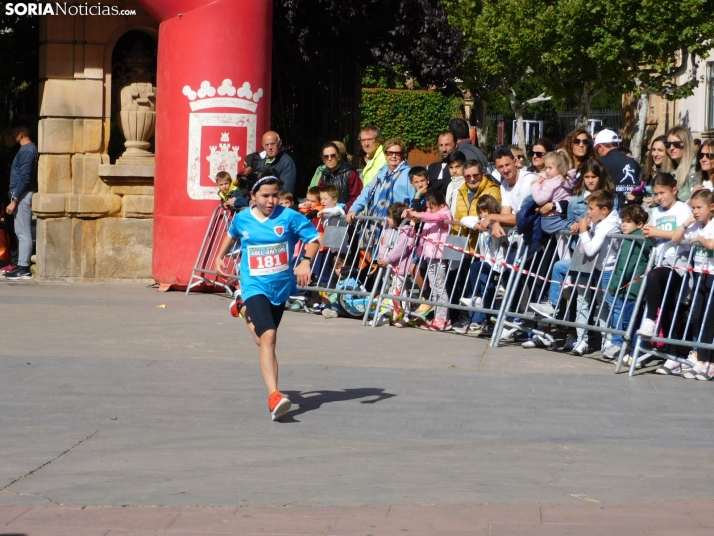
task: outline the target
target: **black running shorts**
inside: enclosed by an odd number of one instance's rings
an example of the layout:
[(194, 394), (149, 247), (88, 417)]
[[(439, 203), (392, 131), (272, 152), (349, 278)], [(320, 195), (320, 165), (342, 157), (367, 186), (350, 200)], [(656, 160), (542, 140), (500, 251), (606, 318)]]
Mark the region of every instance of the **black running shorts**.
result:
[(270, 329), (277, 330), (282, 318), (284, 310), (284, 304), (278, 305), (273, 305), (265, 295), (256, 295), (244, 300), (249, 321), (253, 323), (255, 333), (259, 338), (264, 333)]

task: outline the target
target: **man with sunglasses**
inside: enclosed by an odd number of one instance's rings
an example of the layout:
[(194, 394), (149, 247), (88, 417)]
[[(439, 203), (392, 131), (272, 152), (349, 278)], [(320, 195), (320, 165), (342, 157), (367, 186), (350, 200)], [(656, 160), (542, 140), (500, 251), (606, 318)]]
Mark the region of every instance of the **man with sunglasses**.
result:
[(618, 149), (621, 139), (615, 131), (608, 129), (604, 129), (598, 133), (595, 139), (595, 148), (599, 156), (599, 160), (605, 167), (609, 173), (614, 183), (617, 203), (616, 206), (624, 206), (627, 196), (633, 189), (639, 185), (641, 177), (641, 169), (638, 163)]

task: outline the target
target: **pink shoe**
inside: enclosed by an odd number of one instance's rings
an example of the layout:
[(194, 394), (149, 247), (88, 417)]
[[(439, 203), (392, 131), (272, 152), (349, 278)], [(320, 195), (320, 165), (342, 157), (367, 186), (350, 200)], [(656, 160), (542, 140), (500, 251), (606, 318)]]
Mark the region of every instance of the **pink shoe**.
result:
[(428, 329), (432, 331), (448, 331), (452, 329), (451, 321), (445, 320), (435, 320), (429, 325)]
[(428, 321), (418, 327), (421, 329), (424, 330), (430, 330), (432, 329), (432, 325), (434, 321)]
[(1, 268), (0, 269), (0, 273), (7, 273), (12, 271), (16, 269), (17, 267), (18, 266), (11, 264), (9, 264)]

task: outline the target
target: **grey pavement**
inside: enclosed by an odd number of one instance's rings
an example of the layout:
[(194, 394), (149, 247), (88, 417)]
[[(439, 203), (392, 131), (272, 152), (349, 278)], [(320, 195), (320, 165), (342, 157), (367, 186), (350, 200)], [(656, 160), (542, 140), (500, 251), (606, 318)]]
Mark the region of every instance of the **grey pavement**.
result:
[[(304, 513), (319, 508), (347, 508), (351, 512), (381, 512), (386, 508), (432, 505), (447, 519), (452, 509), (484, 504), (513, 508), (496, 521), (505, 524), (519, 511), (540, 505), (591, 509), (604, 504), (622, 509), (665, 501), (679, 513), (687, 503), (705, 511), (714, 495), (712, 384), (644, 373), (633, 378), (614, 374), (613, 366), (594, 356), (584, 358), (515, 346), (491, 349), (483, 339), (409, 329), (363, 328), (359, 322), (286, 312), (279, 334), (280, 387), (295, 404), (285, 423), (271, 423), (257, 364), (257, 350), (242, 322), (228, 316), (228, 300), (220, 296), (159, 293), (143, 284), (54, 284), (0, 282), (0, 507), (0, 527), (23, 527), (19, 519), (61, 507), (233, 507), (207, 511), (237, 516), (244, 508), (264, 507), (259, 514), (272, 520), (285, 506)], [(484, 534), (561, 533), (543, 529), (542, 506), (534, 532), (486, 528)], [(374, 533), (404, 533), (395, 526), (380, 524)], [(336, 534), (335, 530), (319, 527), (313, 533)], [(71, 519), (71, 509), (53, 519)], [(698, 531), (705, 527), (699, 521), (688, 528)], [(97, 530), (130, 529), (100, 525)], [(422, 508), (406, 518), (426, 515)]]

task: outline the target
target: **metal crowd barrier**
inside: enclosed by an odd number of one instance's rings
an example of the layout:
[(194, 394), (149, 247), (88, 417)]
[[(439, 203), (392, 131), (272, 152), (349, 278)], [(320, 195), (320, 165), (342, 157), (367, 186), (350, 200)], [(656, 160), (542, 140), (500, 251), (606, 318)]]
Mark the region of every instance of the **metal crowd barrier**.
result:
[[(714, 293), (711, 289), (713, 275), (705, 271), (698, 271), (693, 268), (696, 249), (688, 242), (675, 243), (670, 241), (664, 245), (653, 269), (661, 268), (669, 271), (663, 294), (664, 298), (663, 303), (654, 305), (659, 309), (655, 325), (655, 336), (644, 339), (638, 336), (634, 349), (629, 371), (630, 376), (634, 375), (638, 364), (646, 362), (653, 357), (673, 360), (683, 365), (694, 366), (693, 362), (675, 351), (677, 348), (714, 351), (714, 337), (706, 337), (705, 330), (712, 327), (714, 308)], [(695, 301), (698, 295), (703, 302), (701, 312), (695, 309)], [(648, 308), (653, 304), (647, 304), (643, 316), (645, 318)], [(648, 343), (648, 348), (643, 347), (644, 342)], [(678, 262), (671, 261), (679, 258)]]
[[(411, 305), (426, 305), (471, 313), (478, 313), (482, 318), (480, 324), (490, 326), (485, 332), (491, 334), (491, 345), (495, 345), (495, 330), (491, 329), (491, 317), (499, 317), (502, 313), (505, 302), (504, 297), (508, 295), (513, 284), (516, 266), (524, 254), (525, 248), (515, 230), (510, 230), (498, 243), (496, 256), (487, 255), (474, 248), (479, 233), (462, 225), (458, 222), (449, 221), (451, 228), (439, 232), (437, 238), (429, 239), (422, 234), (415, 237), (417, 241), (440, 243), (443, 239), (443, 251), (439, 261), (427, 257), (425, 248), (413, 249), (409, 263), (419, 270), (434, 268), (434, 264), (438, 262), (436, 269), (444, 272), (443, 285), (430, 285), (427, 289), (428, 277), (404, 277), (393, 270), (384, 278), (380, 294), (381, 304), (379, 312), (374, 315), (373, 326), (377, 325), (379, 315), (392, 314), (397, 307), (407, 316), (412, 316)], [(406, 244), (399, 263), (403, 262), (408, 248)]]
[[(381, 234), (385, 226), (385, 217), (361, 216), (356, 217), (353, 224), (348, 226), (344, 218), (332, 218), (325, 223), (321, 246), (316, 259), (312, 266), (311, 283), (303, 287), (297, 287), (302, 291), (333, 294), (340, 296), (348, 296), (357, 307), (363, 307), (363, 325), (367, 324), (370, 312), (374, 307), (375, 298), (379, 289), (379, 285), (385, 270), (376, 264), (377, 259), (376, 255)], [(342, 266), (338, 274), (334, 271), (336, 259), (341, 259)]]
[(215, 269), (215, 260), (223, 238), (229, 229), (236, 212), (225, 208), (219, 204), (213, 212), (186, 290), (186, 296), (199, 285), (206, 284), (223, 288), (227, 293), (232, 294), (239, 277), (240, 246), (238, 242), (228, 255), (229, 261), (227, 265), (228, 273), (234, 274), (228, 278), (218, 275)]
[[(495, 256), (486, 255), (478, 249), (477, 232), (450, 221), (439, 222), (444, 228), (429, 236), (406, 223), (397, 232), (410, 235), (403, 242), (398, 262), (386, 267), (378, 266), (380, 242), (391, 232), (384, 217), (357, 216), (351, 226), (342, 218), (326, 222), (319, 252), (313, 265), (311, 282), (302, 291), (332, 294), (359, 304), (357, 317), (376, 326), (382, 317), (420, 318), (413, 307), (423, 305), (480, 314), (484, 323), (495, 321), (489, 344), (498, 347), (506, 329), (554, 338), (536, 326), (578, 329), (578, 341), (589, 331), (607, 339), (617, 334), (624, 339), (616, 359), (616, 373), (620, 371), (629, 346), (634, 347), (628, 373), (633, 376), (639, 363), (654, 357), (674, 360), (691, 366), (692, 362), (671, 350), (678, 348), (714, 351), (714, 338), (705, 340), (706, 322), (714, 308), (710, 274), (705, 271), (695, 278), (692, 263), (695, 250), (686, 243), (668, 243), (656, 260), (654, 253), (645, 260), (643, 247), (622, 249), (622, 243), (644, 243), (645, 237), (612, 233), (603, 245), (607, 257), (615, 257), (614, 267), (620, 262), (641, 267), (626, 281), (623, 273), (614, 284), (615, 292), (609, 290), (613, 281), (607, 279), (614, 273), (595, 269), (597, 254), (588, 258), (581, 249), (578, 237), (567, 232), (553, 234), (535, 250), (511, 229), (499, 245)], [(235, 274), (226, 281), (214, 271), (215, 255), (235, 213), (218, 206), (215, 210), (198, 256), (187, 292), (202, 283), (221, 286), (229, 292), (238, 278), (239, 244), (234, 250), (229, 268)], [(680, 262), (668, 275), (664, 295), (674, 292), (656, 323), (655, 337), (644, 341), (634, 334), (640, 327), (649, 274), (656, 268), (667, 267), (665, 261), (673, 247)], [(544, 303), (549, 296), (558, 311), (550, 317), (537, 314), (530, 305)], [(692, 308), (692, 296), (707, 289), (705, 305), (698, 315)], [(629, 324), (623, 325), (621, 310), (631, 309)], [(640, 286), (634, 299), (626, 289), (637, 282)], [(443, 248), (438, 256), (429, 245)], [(682, 278), (680, 286), (675, 274)]]
[[(559, 326), (578, 330), (577, 342), (583, 341), (587, 332), (599, 332), (605, 339), (617, 334), (625, 338), (618, 355), (616, 372), (618, 372), (634, 331), (638, 328), (637, 313), (640, 309), (644, 294), (644, 275), (633, 270), (633, 277), (625, 282), (622, 274), (617, 282), (617, 293), (609, 292), (611, 271), (600, 271), (595, 267), (598, 254), (588, 258), (581, 249), (578, 237), (564, 231), (551, 236), (521, 267), (518, 271), (512, 293), (507, 297), (505, 311), (498, 319), (497, 328), (499, 334), (505, 326), (547, 338), (554, 345), (556, 341), (553, 337), (535, 326)], [(621, 259), (623, 241), (644, 242), (646, 238), (632, 235), (613, 233), (603, 245), (606, 257), (615, 256), (614, 267)], [(639, 248), (635, 257), (630, 247), (625, 262), (638, 264), (646, 262), (645, 272), (651, 268), (654, 256), (644, 259), (644, 248)], [(618, 310), (633, 309), (632, 318), (625, 329), (621, 320), (615, 322), (615, 303), (619, 296)], [(538, 315), (530, 304), (542, 304), (547, 301), (551, 301), (557, 313), (550, 316)], [(642, 281), (634, 301), (627, 292), (622, 298), (619, 292), (638, 281)], [(562, 282), (555, 278), (556, 263)], [(493, 337), (497, 343), (500, 337)]]

